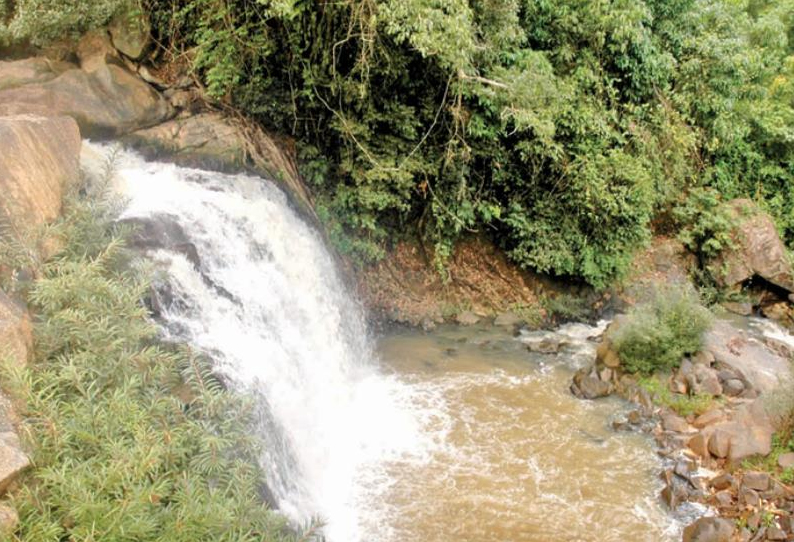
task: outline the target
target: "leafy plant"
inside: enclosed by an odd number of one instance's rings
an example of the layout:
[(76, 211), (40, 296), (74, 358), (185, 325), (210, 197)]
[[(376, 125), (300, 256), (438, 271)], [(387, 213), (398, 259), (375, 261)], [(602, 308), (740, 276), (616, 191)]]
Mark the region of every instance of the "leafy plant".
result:
[(697, 416), (706, 412), (712, 408), (717, 400), (709, 394), (702, 394), (688, 395), (673, 393), (666, 384), (664, 380), (654, 376), (639, 378), (638, 385), (649, 392), (656, 404), (669, 408), (678, 414), (683, 417)]
[(711, 323), (711, 313), (700, 304), (696, 295), (687, 288), (675, 287), (665, 287), (656, 291), (651, 301), (635, 306), (628, 314), (625, 322), (612, 332), (610, 337), (618, 353), (622, 365), (628, 372), (635, 373), (648, 374), (677, 367), (684, 355), (696, 353), (702, 346), (703, 334)]
[[(251, 427), (255, 422), (253, 403), (227, 389), (213, 374), (209, 363), (183, 348), (170, 348), (158, 343), (156, 330), (141, 300), (149, 288), (145, 277), (132, 269), (122, 238), (107, 220), (109, 213), (101, 198), (73, 198), (67, 203), (63, 229), (66, 243), (59, 255), (44, 266), (42, 277), (35, 282), (28, 300), (37, 313), (35, 360), (27, 367), (4, 367), (4, 384), (22, 418), (20, 432), (31, 450), (34, 467), (11, 497), (21, 519), (14, 540), (108, 540), (192, 542), (197, 540), (242, 541), (292, 541), (282, 518), (268, 510), (258, 494), (264, 477), (259, 467), (260, 443)], [(74, 193), (96, 195), (96, 190), (90, 186)]]

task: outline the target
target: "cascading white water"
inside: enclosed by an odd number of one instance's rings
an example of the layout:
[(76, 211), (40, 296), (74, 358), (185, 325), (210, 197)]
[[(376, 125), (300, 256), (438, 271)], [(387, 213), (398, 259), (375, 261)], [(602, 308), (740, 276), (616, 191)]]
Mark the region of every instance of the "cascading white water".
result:
[[(409, 409), (399, 407), (410, 390), (396, 379), (378, 372), (360, 308), (351, 300), (321, 239), (289, 206), (283, 193), (272, 182), (245, 175), (228, 175), (147, 162), (128, 152), (118, 153), (115, 164), (117, 189), (129, 200), (122, 218), (157, 218), (165, 215), (180, 226), (197, 252), (198, 267), (181, 252), (161, 249), (151, 252), (174, 299), (161, 312), (169, 334), (210, 355), (221, 370), (236, 385), (262, 397), (262, 433), (266, 442), (265, 466), (269, 486), (281, 510), (298, 525), (317, 519), (327, 522), (324, 533), (329, 541), (352, 542), (361, 539), (359, 514), (367, 492), (377, 491), (379, 480), (377, 465), (417, 448), (421, 442), (420, 429)], [(107, 153), (105, 146), (89, 145), (94, 152)]]

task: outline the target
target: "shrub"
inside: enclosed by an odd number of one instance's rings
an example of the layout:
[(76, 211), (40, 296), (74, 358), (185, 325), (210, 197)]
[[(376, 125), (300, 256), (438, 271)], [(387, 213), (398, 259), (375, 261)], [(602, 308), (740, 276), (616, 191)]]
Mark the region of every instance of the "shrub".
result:
[(260, 443), (251, 427), (254, 422), (253, 402), (225, 390), (208, 363), (184, 349), (166, 347), (157, 343), (156, 330), (141, 300), (149, 286), (141, 273), (132, 271), (120, 237), (103, 219), (108, 216), (93, 199), (70, 201), (63, 227), (67, 244), (61, 253), (44, 267), (42, 277), (36, 281), (28, 299), (37, 314), (35, 360), (26, 368), (5, 367), (3, 381), (22, 418), (20, 433), (31, 450), (34, 467), (11, 497), (21, 517), (15, 540), (79, 540), (191, 542), (199, 540), (236, 541), (285, 541), (294, 539), (284, 528), (284, 520), (267, 509), (258, 493), (264, 478), (259, 466)]
[(696, 295), (689, 289), (668, 287), (657, 290), (651, 301), (638, 305), (629, 312), (626, 322), (613, 332), (611, 339), (619, 355), (622, 365), (628, 372), (648, 374), (677, 367), (683, 356), (697, 352), (702, 346), (703, 334), (711, 323), (711, 313), (699, 303)]

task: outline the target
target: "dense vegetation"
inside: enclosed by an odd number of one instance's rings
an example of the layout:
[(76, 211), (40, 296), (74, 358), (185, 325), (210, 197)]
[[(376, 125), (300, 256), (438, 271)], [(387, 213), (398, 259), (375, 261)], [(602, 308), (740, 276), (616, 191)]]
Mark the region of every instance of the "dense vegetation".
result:
[[(672, 213), (688, 193), (702, 194), (701, 201), (750, 196), (773, 214), (787, 243), (794, 244), (794, 186), (791, 182), (794, 136), (793, 81), (794, 0), (345, 0), (336, 2), (297, 0), (151, 0), (140, 5), (151, 14), (157, 39), (175, 62), (189, 62), (213, 99), (245, 111), (268, 127), (296, 136), (305, 173), (318, 197), (318, 209), (338, 247), (364, 260), (379, 257), (395, 231), (413, 233), (434, 245), (437, 262), (442, 264), (456, 238), (471, 231), (486, 231), (521, 266), (603, 285), (623, 271), (632, 253), (657, 228), (692, 227), (673, 218), (698, 216), (698, 212)], [(41, 40), (95, 23), (135, 0), (78, 1), (18, 0), (5, 38)]]
[(677, 286), (663, 288), (655, 292), (653, 298), (632, 308), (616, 331), (610, 333), (610, 338), (620, 358), (622, 368), (631, 373), (651, 374), (658, 371), (666, 371), (678, 366), (685, 355), (697, 353), (701, 348), (704, 334), (711, 322), (711, 313), (701, 305), (696, 294), (688, 289)]
[(28, 296), (39, 317), (35, 360), (27, 368), (4, 367), (4, 386), (14, 399), (22, 419), (20, 431), (27, 438), (35, 468), (12, 498), (21, 518), (16, 540), (37, 541), (131, 541), (194, 542), (203, 540), (249, 542), (293, 540), (279, 516), (269, 511), (260, 497), (259, 443), (250, 430), (254, 417), (252, 406), (242, 397), (225, 391), (205, 362), (185, 350), (173, 350), (157, 343), (156, 331), (141, 300), (149, 288), (139, 273), (131, 271), (120, 237), (108, 225), (110, 210), (95, 190), (84, 191), (84, 199), (72, 199), (60, 230), (67, 243), (59, 255), (43, 267)]

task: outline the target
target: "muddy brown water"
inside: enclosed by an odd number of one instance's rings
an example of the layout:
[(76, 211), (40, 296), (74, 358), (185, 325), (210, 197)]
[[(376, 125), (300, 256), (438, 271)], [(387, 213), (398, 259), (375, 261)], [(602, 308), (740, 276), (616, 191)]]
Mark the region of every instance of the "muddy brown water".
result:
[[(370, 498), (364, 529), (369, 540), (412, 542), (466, 541), (470, 542), (631, 541), (665, 542), (680, 539), (680, 527), (659, 501), (661, 463), (649, 436), (613, 432), (610, 421), (628, 410), (629, 405), (615, 398), (584, 402), (570, 395), (568, 388), (575, 369), (592, 361), (598, 328), (576, 324), (554, 332), (514, 337), (511, 331), (488, 326), (443, 328), (431, 333), (404, 330), (379, 339), (380, 356), (387, 369), (416, 390), (414, 408), (424, 413), (424, 432), (431, 437), (423, 455), (404, 461), (393, 461), (385, 466), (386, 488)], [(530, 353), (524, 342), (544, 338), (565, 343), (557, 354)]]

